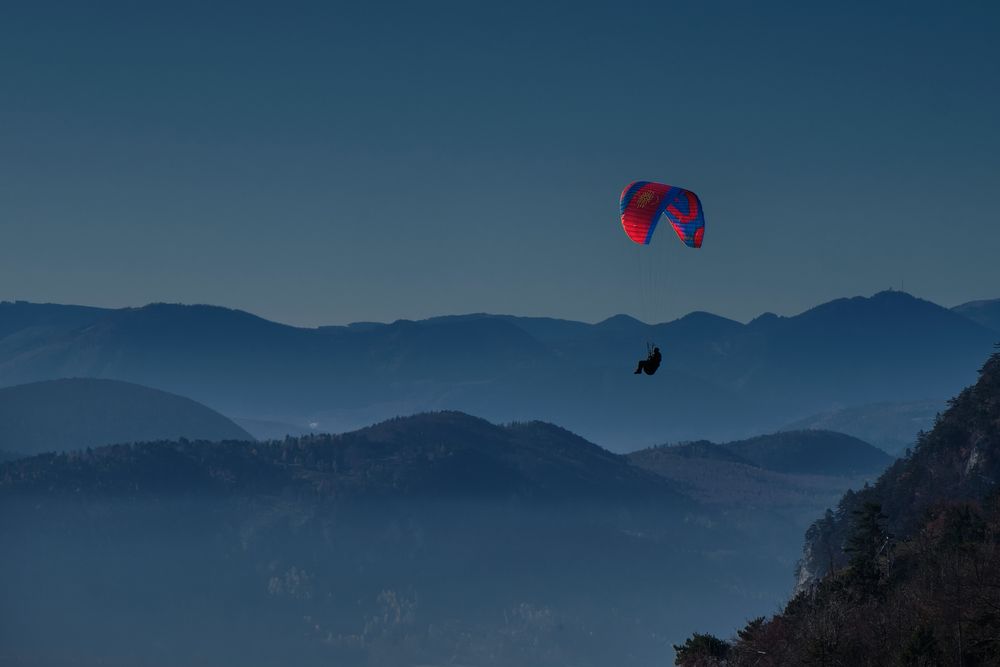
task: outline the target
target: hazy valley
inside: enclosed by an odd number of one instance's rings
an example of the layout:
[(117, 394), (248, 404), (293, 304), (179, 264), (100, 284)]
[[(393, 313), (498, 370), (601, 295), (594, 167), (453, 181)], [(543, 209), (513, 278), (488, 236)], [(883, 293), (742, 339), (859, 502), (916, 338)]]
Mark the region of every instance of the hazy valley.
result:
[[(796, 586), (823, 573), (821, 555), (841, 548), (816, 547), (817, 531), (842, 542), (849, 528), (814, 523), (834, 508), (845, 517), (844, 492), (874, 483), (935, 419), (936, 407), (978, 369), (997, 332), (960, 314), (897, 292), (839, 301), (791, 318), (765, 316), (745, 325), (701, 313), (652, 327), (622, 316), (597, 324), (484, 315), (300, 330), (221, 308), (157, 305), (122, 311), (19, 303), (0, 304), (0, 367), (11, 386), (0, 389), (0, 533), (2, 541), (0, 659), (11, 664), (162, 664), (527, 665), (651, 665), (668, 663), (675, 644), (693, 632), (730, 633), (749, 619), (778, 610)], [(622, 357), (646, 336), (674, 351), (657, 377), (635, 378)], [(367, 420), (375, 424), (330, 436), (325, 425)], [(898, 336), (915, 322), (934, 333), (901, 342)], [(619, 435), (596, 443), (577, 431)], [(576, 427), (554, 419), (528, 419), (546, 410)]]

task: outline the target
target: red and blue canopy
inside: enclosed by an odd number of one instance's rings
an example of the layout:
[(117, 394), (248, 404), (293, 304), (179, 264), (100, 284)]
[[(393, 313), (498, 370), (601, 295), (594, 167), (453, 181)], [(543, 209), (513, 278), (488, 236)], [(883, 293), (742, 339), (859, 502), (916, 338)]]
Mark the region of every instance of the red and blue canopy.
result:
[(680, 239), (689, 247), (698, 248), (702, 245), (705, 223), (701, 202), (692, 191), (669, 185), (645, 181), (637, 181), (626, 187), (622, 193), (620, 202), (622, 226), (631, 240), (639, 244), (649, 244), (661, 214), (667, 218)]

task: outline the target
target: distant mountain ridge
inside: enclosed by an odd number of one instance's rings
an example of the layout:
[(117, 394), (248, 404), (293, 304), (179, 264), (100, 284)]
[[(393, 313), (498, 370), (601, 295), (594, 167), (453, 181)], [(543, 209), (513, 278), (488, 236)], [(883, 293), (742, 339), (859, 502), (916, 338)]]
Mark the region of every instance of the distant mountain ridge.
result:
[[(0, 383), (12, 384), (68, 376), (106, 377), (144, 384), (191, 397), (229, 414), (292, 424), (318, 423), (317, 430), (342, 432), (394, 416), (451, 408), (497, 421), (541, 419), (558, 423), (620, 451), (651, 442), (696, 438), (730, 439), (777, 429), (793, 421), (840, 406), (950, 395), (969, 382), (998, 334), (962, 315), (900, 292), (883, 292), (868, 298), (839, 299), (792, 317), (762, 316), (746, 325), (706, 313), (693, 313), (667, 324), (647, 325), (624, 315), (593, 324), (554, 319), (482, 314), (310, 329), (280, 325), (243, 312), (216, 307), (155, 304), (141, 308), (110, 310), (38, 304), (0, 303)], [(665, 350), (664, 364), (657, 376), (637, 378), (630, 372), (650, 339)]]
[(991, 300), (985, 300), (971, 301), (952, 308), (953, 311), (994, 331), (1000, 332), (1000, 299), (993, 299)]
[(818, 429), (835, 431), (854, 436), (872, 444), (893, 455), (899, 456), (915, 445), (919, 432), (930, 430), (937, 414), (944, 409), (945, 400), (934, 401), (882, 402), (839, 408), (804, 418), (787, 425), (782, 430)]
[(677, 484), (680, 489), (700, 502), (743, 514), (751, 521), (761, 522), (761, 511), (778, 512), (798, 528), (791, 534), (787, 529), (775, 533), (772, 540), (793, 538), (787, 548), (795, 548), (800, 540), (801, 531), (848, 489), (860, 487), (865, 481), (874, 479), (893, 461), (892, 457), (864, 442), (843, 434), (825, 431), (800, 431), (770, 434), (742, 441), (720, 444), (702, 441), (654, 447), (630, 453), (628, 457), (632, 464), (655, 473)]
[(723, 445), (729, 450), (763, 468), (777, 472), (800, 474), (816, 474), (849, 476), (882, 472), (894, 459), (870, 444), (852, 436), (836, 432), (820, 430), (799, 430), (795, 431), (784, 431), (728, 443)]
[(633, 462), (652, 461), (660, 457), (715, 460), (742, 464), (783, 473), (854, 476), (852, 475), (879, 473), (893, 461), (892, 457), (862, 440), (841, 433), (823, 430), (783, 431), (742, 440), (719, 444), (706, 441), (698, 441), (647, 448), (627, 455)]
[(722, 461), (750, 466), (759, 467), (757, 464), (729, 449), (726, 445), (713, 443), (709, 441), (696, 441), (676, 444), (659, 446), (633, 452), (628, 455), (634, 462), (639, 458), (647, 457), (652, 460), (660, 457)]
[(116, 443), (185, 438), (208, 440), (252, 440), (247, 432), (222, 415), (190, 399), (135, 384), (115, 380), (84, 378), (71, 378), (37, 382), (0, 389), (0, 450), (21, 455), (77, 450)]

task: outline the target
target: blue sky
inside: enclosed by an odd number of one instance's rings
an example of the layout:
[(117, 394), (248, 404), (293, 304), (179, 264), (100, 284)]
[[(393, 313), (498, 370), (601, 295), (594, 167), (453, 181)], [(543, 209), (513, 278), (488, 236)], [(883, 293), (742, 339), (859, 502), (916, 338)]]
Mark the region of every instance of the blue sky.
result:
[[(477, 3), (87, 3), (36, 2), (0, 11), (0, 298), (123, 306), (155, 301), (217, 303), (304, 325), (482, 311), (598, 320), (620, 311), (662, 321), (699, 308), (743, 320), (767, 310), (790, 314), (831, 298), (898, 287), (946, 305), (1000, 295), (998, 188), (1000, 181), (1000, 7), (994, 3)], [(664, 234), (642, 258), (620, 230), (617, 206), (622, 186), (640, 178), (693, 188), (704, 202), (707, 224), (704, 248), (692, 252)], [(640, 261), (662, 272), (652, 304), (637, 289)]]

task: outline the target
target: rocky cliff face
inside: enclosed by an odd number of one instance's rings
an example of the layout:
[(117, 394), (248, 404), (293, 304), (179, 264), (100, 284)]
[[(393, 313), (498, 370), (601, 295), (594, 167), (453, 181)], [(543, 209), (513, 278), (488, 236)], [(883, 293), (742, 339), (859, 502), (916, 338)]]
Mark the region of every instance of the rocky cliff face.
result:
[(911, 455), (895, 462), (875, 484), (856, 493), (847, 492), (835, 510), (813, 524), (808, 531), (797, 578), (799, 591), (807, 588), (832, 569), (845, 565), (848, 558), (843, 549), (853, 513), (867, 502), (879, 503), (888, 519), (888, 529), (897, 540), (909, 540), (923, 524), (928, 511), (933, 507), (955, 501), (980, 500), (996, 490), (1000, 475), (1000, 353), (993, 355), (982, 368), (978, 382), (950, 401), (948, 409), (939, 417), (931, 431), (921, 435)]
[(981, 370), (979, 381), (959, 394), (929, 432), (921, 436), (913, 452), (890, 467), (876, 483), (857, 492), (845, 494), (838, 506), (809, 528), (799, 575), (799, 590), (778, 615), (752, 620), (729, 641), (697, 632), (676, 648), (676, 664), (682, 667), (783, 667), (787, 665), (934, 665), (962, 667), (1000, 664), (1000, 523), (1000, 354), (996, 352)]

